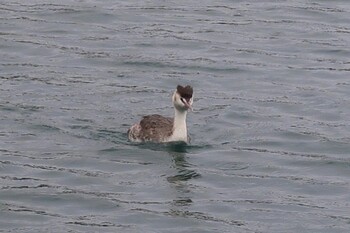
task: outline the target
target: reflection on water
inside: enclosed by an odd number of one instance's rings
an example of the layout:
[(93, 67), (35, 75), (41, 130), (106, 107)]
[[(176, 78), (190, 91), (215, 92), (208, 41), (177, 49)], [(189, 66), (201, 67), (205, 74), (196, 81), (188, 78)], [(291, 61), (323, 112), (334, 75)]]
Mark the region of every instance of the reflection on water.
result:
[(197, 178), (201, 175), (194, 170), (190, 168), (194, 167), (186, 161), (184, 153), (176, 152), (170, 153), (172, 152), (168, 152), (173, 158), (174, 166), (176, 169), (178, 174), (171, 176), (168, 177), (167, 180), (172, 183), (176, 183), (179, 181), (186, 181), (193, 178)]
[(175, 197), (170, 208), (170, 212), (174, 213), (174, 212), (182, 210), (182, 207), (191, 205), (193, 201), (192, 200), (193, 193), (190, 185), (186, 181), (200, 176), (195, 170), (191, 169), (191, 165), (186, 162), (185, 157), (185, 153), (181, 152), (171, 152), (167, 151), (172, 157), (173, 162), (173, 166), (176, 170), (176, 174), (167, 177), (167, 181), (170, 183), (170, 187), (174, 189)]

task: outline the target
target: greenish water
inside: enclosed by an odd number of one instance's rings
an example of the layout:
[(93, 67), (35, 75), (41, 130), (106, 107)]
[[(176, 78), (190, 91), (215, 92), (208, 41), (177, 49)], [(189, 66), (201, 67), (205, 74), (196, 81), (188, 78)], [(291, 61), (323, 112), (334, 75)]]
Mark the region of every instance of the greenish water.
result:
[[(350, 122), (350, 94), (349, 90), (350, 52), (350, 3), (344, 0), (326, 1), (317, 0), (305, 1), (146, 1), (61, 1), (54, 4), (31, 0), (27, 1), (3, 1), (0, 7), (0, 232), (245, 232), (289, 232), (342, 233), (350, 230)], [(177, 84), (192, 85), (195, 93), (194, 110), (188, 114), (188, 126), (192, 145), (175, 144), (133, 144), (127, 140), (126, 130), (144, 115), (155, 113), (172, 116), (171, 95)]]

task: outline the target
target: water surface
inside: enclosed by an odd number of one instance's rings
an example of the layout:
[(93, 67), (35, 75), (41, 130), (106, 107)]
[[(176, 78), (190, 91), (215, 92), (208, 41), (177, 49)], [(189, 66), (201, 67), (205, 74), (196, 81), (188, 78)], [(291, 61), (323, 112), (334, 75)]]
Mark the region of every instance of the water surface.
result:
[[(325, 1), (321, 0), (299, 1), (177, 1), (80, 1), (68, 0), (52, 3), (31, 0), (27, 1), (3, 1), (0, 6), (0, 218), (1, 232), (241, 232), (289, 232), (342, 233), (350, 230), (350, 132), (350, 82), (349, 78), (350, 64), (350, 3), (345, 0)], [(128, 142), (126, 132), (129, 126), (139, 120), (142, 115), (156, 113), (172, 116), (171, 95), (177, 84), (191, 84), (195, 91), (194, 112), (188, 113), (188, 125), (192, 140), (191, 145), (177, 145), (135, 144)]]

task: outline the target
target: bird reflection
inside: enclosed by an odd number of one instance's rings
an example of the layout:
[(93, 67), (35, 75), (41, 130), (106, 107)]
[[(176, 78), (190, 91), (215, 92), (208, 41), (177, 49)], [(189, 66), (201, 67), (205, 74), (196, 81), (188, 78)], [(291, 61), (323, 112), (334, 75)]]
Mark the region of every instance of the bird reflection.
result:
[(172, 165), (175, 169), (175, 175), (167, 176), (167, 180), (176, 191), (176, 197), (173, 201), (173, 206), (186, 206), (191, 205), (192, 201), (191, 197), (193, 193), (192, 192), (193, 186), (186, 181), (192, 180), (191, 179), (200, 177), (200, 174), (194, 170), (192, 165), (186, 161), (187, 146), (184, 144), (180, 144), (176, 143), (178, 144), (173, 144), (169, 145), (168, 144), (169, 148), (168, 152), (172, 157), (173, 164)]
[(171, 183), (175, 183), (178, 181), (186, 181), (191, 179), (194, 178), (200, 177), (200, 174), (198, 173), (193, 169), (190, 169), (194, 166), (187, 162), (185, 156), (187, 152), (187, 145), (184, 143), (177, 143), (175, 144), (173, 143), (168, 145), (168, 153), (172, 156), (173, 160), (173, 167), (176, 169), (177, 173), (176, 175), (170, 176), (166, 179)]
[(186, 181), (191, 179), (194, 178), (200, 177), (200, 174), (195, 171), (196, 170), (191, 169), (191, 164), (190, 164), (186, 161), (185, 156), (183, 153), (179, 153), (173, 152), (175, 153), (171, 153), (171, 154), (173, 158), (174, 167), (176, 168), (177, 172), (177, 174), (172, 176), (169, 176), (167, 179), (169, 182), (174, 183), (178, 181)]

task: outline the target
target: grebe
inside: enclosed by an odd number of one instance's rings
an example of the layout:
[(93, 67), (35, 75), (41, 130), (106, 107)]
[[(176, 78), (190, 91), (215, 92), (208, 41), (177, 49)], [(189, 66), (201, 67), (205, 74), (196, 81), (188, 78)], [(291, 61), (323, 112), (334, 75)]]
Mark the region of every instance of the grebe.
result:
[(128, 131), (128, 137), (130, 141), (137, 142), (144, 142), (148, 141), (153, 142), (167, 142), (182, 141), (187, 143), (189, 142), (189, 138), (187, 134), (186, 117), (188, 109), (192, 109), (193, 97), (193, 89), (190, 85), (185, 87), (178, 85), (172, 97), (172, 101), (174, 106), (175, 112), (174, 118), (163, 117), (163, 116), (156, 114), (152, 115), (144, 116), (140, 123), (134, 124)]

